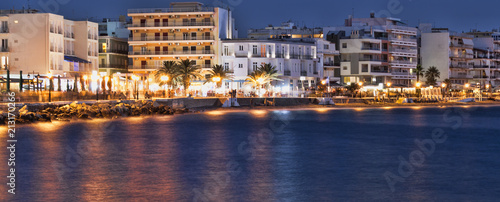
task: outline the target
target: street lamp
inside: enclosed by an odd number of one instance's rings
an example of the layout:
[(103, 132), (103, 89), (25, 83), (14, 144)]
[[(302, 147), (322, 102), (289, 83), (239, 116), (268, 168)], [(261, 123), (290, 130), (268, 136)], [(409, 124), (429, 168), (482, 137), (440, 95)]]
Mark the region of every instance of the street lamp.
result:
[(100, 84), (99, 83), (100, 76), (96, 74), (93, 74), (91, 77), (92, 81), (96, 81), (97, 86), (96, 91), (96, 99), (98, 102), (99, 88)]
[(140, 99), (139, 98), (138, 87), (137, 83), (140, 78), (138, 76), (134, 75), (132, 75), (132, 80), (134, 80), (135, 86), (136, 96), (136, 100)]
[[(163, 83), (167, 82), (169, 79), (169, 77), (167, 76), (161, 76), (160, 79)], [(166, 97), (167, 95), (167, 91), (166, 93), (165, 84), (164, 86), (164, 90)]]
[(364, 83), (362, 82), (358, 82), (360, 97), (361, 98), (362, 98), (362, 94), (361, 89)]
[(49, 79), (49, 102), (51, 102), (51, 97), (52, 83), (52, 75), (49, 71), (48, 75)]

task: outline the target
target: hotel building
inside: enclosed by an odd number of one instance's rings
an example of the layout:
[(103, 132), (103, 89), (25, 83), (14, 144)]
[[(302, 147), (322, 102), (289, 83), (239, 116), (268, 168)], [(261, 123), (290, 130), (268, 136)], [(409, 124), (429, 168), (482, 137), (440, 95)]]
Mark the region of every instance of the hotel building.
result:
[(420, 54), (422, 66), (424, 70), (434, 65), (440, 72), (440, 78), (437, 78), (438, 82), (442, 82), (446, 79), (450, 79), (453, 84), (463, 85), (467, 83), (471, 83), (474, 79), (474, 71), (475, 61), (479, 66), (482, 62), (474, 57), (474, 47), (473, 36), (460, 33), (452, 32), (445, 28), (432, 28), (430, 32), (422, 33), (421, 36), (421, 43)]
[(376, 85), (385, 84), (391, 82), (396, 85), (405, 86), (409, 86), (416, 78), (413, 72), (417, 65), (417, 29), (405, 25), (400, 19), (392, 18), (376, 18), (373, 12), (369, 18), (354, 18), (350, 17), (345, 21), (345, 25), (341, 27), (324, 27), (325, 38), (337, 44), (341, 55), (340, 73), (342, 77), (340, 81), (344, 84), (360, 82), (369, 85)]
[(298, 40), (293, 41), (289, 40), (270, 39), (266, 40), (248, 39), (239, 39), (235, 40), (224, 40), (222, 44), (222, 65), (228, 70), (234, 74), (231, 89), (239, 89), (243, 88), (243, 84), (248, 75), (255, 71), (259, 67), (264, 64), (270, 63), (271, 65), (275, 66), (282, 81), (276, 81), (272, 83), (275, 89), (284, 93), (291, 93), (305, 90), (311, 87), (315, 87), (323, 76), (323, 70), (319, 61), (317, 48), (314, 42), (306, 42)]
[[(0, 11), (1, 31), (0, 36), (2, 43), (0, 58), (2, 77), (6, 77), (6, 70), (9, 69), (13, 83), (19, 82), (20, 70), (24, 79), (33, 79), (33, 74), (38, 75), (45, 81), (47, 80), (47, 75), (51, 74), (55, 77), (63, 77), (65, 82), (77, 75), (82, 74), (87, 74), (98, 70), (97, 52), (97, 24), (86, 21), (72, 21), (66, 19), (62, 16), (49, 13), (39, 13), (35, 10), (4, 10)], [(11, 85), (11, 90), (18, 89), (18, 85)], [(66, 88), (66, 82), (62, 85)]]
[(235, 29), (231, 11), (221, 8), (205, 7), (200, 3), (171, 3), (169, 8), (137, 9), (132, 9), (128, 10), (128, 16), (132, 18), (132, 24), (127, 28), (133, 33), (129, 40), (129, 44), (132, 50), (129, 54), (129, 57), (132, 61), (128, 70), (135, 73), (149, 74), (162, 65), (163, 61), (171, 60), (176, 61), (183, 59), (188, 59), (196, 61), (196, 65), (200, 66), (206, 70), (216, 64), (220, 64), (220, 53), (222, 40), (236, 38), (237, 32)]
[(317, 54), (319, 62), (318, 64), (318, 68), (323, 69), (324, 74), (322, 75), (325, 79), (329, 79), (331, 83), (340, 83), (340, 55), (335, 43), (333, 43), (324, 39), (323, 28), (317, 28), (297, 27), (293, 22), (287, 21), (289, 22), (282, 23), (281, 26), (276, 26), (269, 25), (268, 27), (261, 29), (252, 29), (248, 30), (248, 38), (253, 39), (258, 39), (262, 40), (271, 39), (294, 40), (311, 41), (315, 42), (317, 49)]

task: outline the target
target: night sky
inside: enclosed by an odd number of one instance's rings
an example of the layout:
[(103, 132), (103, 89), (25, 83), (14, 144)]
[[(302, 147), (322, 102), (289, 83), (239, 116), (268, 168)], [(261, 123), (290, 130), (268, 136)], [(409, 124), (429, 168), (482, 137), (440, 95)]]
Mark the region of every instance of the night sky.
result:
[[(247, 30), (251, 28), (263, 28), (269, 24), (278, 25), (282, 22), (290, 20), (302, 26), (331, 26), (342, 25), (346, 17), (354, 12), (354, 17), (368, 17), (371, 10), (379, 16), (388, 16), (400, 18), (411, 26), (417, 26), (419, 22), (433, 23), (438, 27), (447, 27), (455, 31), (467, 31), (471, 29), (488, 30), (500, 28), (498, 8), (500, 8), (500, 1), (482, 0), (360, 0), (307, 0), (303, 1), (299, 0), (199, 0), (207, 6), (215, 6), (223, 4), (232, 8), (238, 29), (241, 37), (246, 37)], [(0, 9), (22, 8), (30, 2), (31, 8), (63, 15), (68, 19), (79, 20), (88, 18), (92, 21), (99, 21), (103, 18), (116, 18), (120, 15), (126, 15), (127, 9), (132, 8), (167, 8), (172, 1), (158, 0), (37, 0), (1, 0)], [(57, 6), (40, 6), (46, 2), (63, 2)], [(183, 2), (179, 0), (174, 2)]]

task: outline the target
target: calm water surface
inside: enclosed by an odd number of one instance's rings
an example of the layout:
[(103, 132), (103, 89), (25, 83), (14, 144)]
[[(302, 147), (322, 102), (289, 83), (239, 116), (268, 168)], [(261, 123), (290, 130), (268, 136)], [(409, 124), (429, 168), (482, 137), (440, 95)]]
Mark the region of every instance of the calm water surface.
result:
[[(3, 177), (0, 189), (0, 200), (37, 201), (123, 201), (128, 199), (150, 201), (375, 201), (498, 201), (500, 197), (500, 107), (458, 108), (420, 108), (409, 108), (309, 110), (297, 111), (280, 110), (276, 111), (215, 112), (161, 117), (131, 118), (64, 123), (44, 123), (27, 126), (17, 126), (18, 142), (16, 154), (17, 184), (15, 198), (7, 193), (7, 178)], [(432, 139), (433, 131), (444, 131), (447, 138), (443, 143), (435, 143), (435, 151), (425, 156), (414, 140)], [(3, 150), (0, 154), (0, 174), (7, 176), (7, 152)], [(6, 132), (1, 132), (0, 144), (6, 148)], [(393, 192), (386, 178), (392, 172)], [(408, 163), (412, 153), (414, 166)]]

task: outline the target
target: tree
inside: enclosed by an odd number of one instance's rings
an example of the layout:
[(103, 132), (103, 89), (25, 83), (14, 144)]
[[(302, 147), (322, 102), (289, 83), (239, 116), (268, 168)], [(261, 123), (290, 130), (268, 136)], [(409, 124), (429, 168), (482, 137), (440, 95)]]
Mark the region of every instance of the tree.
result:
[(419, 64), (415, 69), (415, 73), (417, 77), (417, 82), (420, 82), (420, 77), (423, 77), (425, 73), (425, 69)]
[(193, 60), (185, 59), (187, 60), (181, 60), (178, 65), (178, 68), (179, 78), (184, 88), (184, 94), (187, 95), (188, 89), (193, 79), (197, 79), (201, 78), (201, 68), (195, 65), (195, 61)]
[(267, 63), (262, 65), (256, 70), (259, 72), (263, 75), (265, 75), (265, 77), (268, 81), (264, 84), (269, 85), (270, 85), (272, 81), (279, 80), (282, 80), (280, 79), (279, 79), (280, 73), (279, 75), (278, 71), (275, 66), (271, 65), (271, 63)]
[(223, 80), (226, 80), (232, 78), (229, 74), (229, 71), (225, 69), (222, 65), (215, 65), (211, 67), (211, 71), (210, 69), (209, 72), (212, 76), (212, 77), (216, 77), (220, 78), (220, 81), (216, 82), (218, 88), (220, 88), (222, 85)]
[(247, 77), (246, 81), (251, 84), (252, 84), (252, 87), (255, 87), (258, 91), (262, 86), (263, 85), (269, 83), (271, 80), (268, 74), (265, 73), (261, 71), (258, 70), (253, 72)]
[(434, 66), (430, 66), (426, 72), (425, 71), (425, 76), (427, 80), (426, 83), (433, 86), (437, 84), (437, 78), (440, 78), (440, 73), (438, 69)]
[[(168, 97), (170, 97), (172, 88), (176, 86), (179, 80), (179, 66), (177, 62), (173, 61), (164, 61), (162, 67), (157, 70), (154, 74), (156, 82), (158, 82), (160, 86), (167, 85), (168, 85)], [(169, 78), (166, 80), (162, 79), (162, 77), (166, 77), (165, 76)]]
[(354, 97), (356, 91), (360, 89), (360, 86), (356, 83), (351, 83), (350, 85), (346, 86), (346, 89), (351, 92), (353, 97)]
[(452, 84), (450, 79), (446, 79), (442, 82), (445, 84), (446, 84), (445, 90), (448, 91), (448, 89), (450, 89)]

